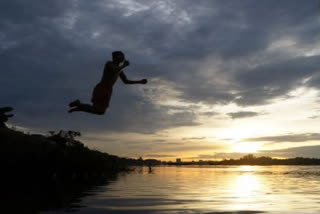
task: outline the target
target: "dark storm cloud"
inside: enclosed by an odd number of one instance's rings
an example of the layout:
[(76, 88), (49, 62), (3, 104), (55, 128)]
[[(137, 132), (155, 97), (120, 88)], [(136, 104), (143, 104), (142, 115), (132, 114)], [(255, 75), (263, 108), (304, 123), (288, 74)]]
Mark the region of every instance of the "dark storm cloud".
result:
[(249, 138), (244, 140), (244, 141), (248, 141), (269, 142), (275, 143), (288, 142), (300, 142), (315, 141), (319, 141), (320, 139), (320, 134), (316, 133), (306, 133), (302, 134), (292, 134), (276, 136), (270, 136), (253, 138)]
[[(310, 57), (290, 57), (294, 55), (301, 55), (301, 53), (284, 54), (282, 49), (268, 55), (267, 49), (272, 43), (280, 38), (293, 38), (297, 40), (297, 45), (312, 45), (317, 41), (315, 36), (320, 34), (317, 21), (317, 2), (304, 3), (300, 1), (284, 1), (280, 3), (275, 1), (263, 1), (257, 4), (252, 1), (229, 1), (228, 3), (219, 1), (204, 1), (200, 4), (195, 5), (188, 1), (181, 1), (181, 7), (188, 11), (192, 21), (192, 25), (187, 25), (182, 34), (177, 34), (177, 43), (173, 45), (166, 59), (171, 64), (166, 75), (177, 82), (177, 87), (182, 93), (181, 98), (187, 101), (213, 103), (222, 103), (235, 102), (242, 106), (264, 104), (276, 97), (282, 96), (298, 86), (301, 86), (300, 81), (307, 77), (315, 77), (319, 72), (317, 65), (318, 56)], [(203, 59), (209, 56), (221, 58), (226, 62), (218, 73), (230, 75), (230, 84), (222, 85), (214, 81), (215, 75), (210, 78), (206, 75), (202, 75)], [(260, 65), (252, 69), (251, 62), (260, 61)], [(232, 66), (232, 61), (239, 61), (238, 65)], [(257, 60), (250, 62), (251, 57), (256, 57)], [(184, 72), (179, 75), (178, 69)], [(231, 93), (232, 89), (239, 92)], [(317, 83), (312, 85), (318, 87)]]
[[(237, 76), (237, 79), (240, 84), (249, 89), (256, 89), (255, 93), (250, 90), (243, 92), (241, 92), (237, 95), (241, 96), (236, 102), (240, 104), (246, 105), (255, 104), (267, 101), (278, 96), (283, 95), (297, 87), (302, 85), (301, 81), (306, 78), (315, 76), (319, 74), (320, 69), (317, 63), (320, 59), (320, 56), (315, 56), (311, 57), (299, 57), (281, 62), (273, 64), (269, 64), (260, 66), (252, 70), (247, 71), (243, 72)], [(260, 99), (263, 97), (264, 99)]]
[[(19, 125), (42, 129), (68, 128), (84, 130), (107, 129), (111, 131), (128, 131), (148, 133), (173, 126), (195, 125), (193, 113), (180, 111), (174, 114), (167, 114), (168, 108), (158, 107), (151, 103), (143, 101), (142, 97), (127, 93), (130, 89), (119, 88), (121, 99), (113, 99), (111, 110), (112, 113), (107, 122), (93, 116), (81, 115), (77, 118), (66, 114), (66, 105), (70, 100), (78, 97), (89, 101), (92, 88), (99, 79), (104, 62), (109, 56), (111, 51), (120, 47), (113, 47), (113, 43), (118, 44), (130, 38), (130, 33), (136, 35), (135, 27), (130, 25), (131, 19), (118, 17), (124, 12), (119, 9), (101, 8), (103, 1), (92, 1), (88, 7), (81, 2), (68, 3), (64, 4), (60, 1), (48, 4), (44, 1), (36, 1), (26, 4), (22, 1), (1, 2), (2, 9), (7, 11), (1, 14), (3, 18), (0, 25), (2, 27), (1, 54), (0, 64), (3, 70), (0, 81), (5, 90), (1, 90), (1, 97), (3, 102), (16, 107), (17, 116), (15, 122)], [(96, 30), (102, 30), (102, 35), (110, 34), (107, 43), (101, 46), (89, 36)], [(137, 17), (133, 25), (139, 22), (146, 17)], [(148, 24), (153, 25), (155, 20), (150, 19)], [(100, 29), (103, 21), (104, 29)], [(131, 45), (123, 45), (127, 48)], [(137, 35), (139, 39), (144, 38)], [(117, 114), (114, 118), (112, 114)]]
[(233, 112), (226, 114), (228, 115), (233, 119), (235, 119), (244, 118), (257, 116), (262, 114), (263, 113), (248, 111), (240, 111), (238, 112)]
[[(131, 131), (145, 133), (151, 133), (155, 131), (172, 127), (181, 126), (192, 126), (199, 125), (199, 123), (195, 122), (196, 115), (194, 113), (186, 111), (169, 114), (169, 109), (165, 107), (156, 106), (149, 102), (143, 100), (137, 96), (132, 98), (132, 100), (127, 103), (132, 103), (132, 106), (122, 107), (127, 102), (122, 102), (116, 103), (112, 110), (110, 108), (110, 118), (113, 124), (107, 124), (106, 127), (108, 129), (123, 131)], [(124, 99), (120, 97), (115, 99)], [(138, 106), (134, 106), (135, 103)]]
[[(280, 38), (293, 37), (300, 46), (312, 46), (320, 35), (319, 25), (316, 21), (318, 10), (316, 1), (289, 0), (280, 2), (267, 0), (257, 2), (252, 0), (238, 1), (135, 1), (135, 5), (128, 2), (94, 0), (90, 1), (73, 1), (14, 0), (0, 2), (0, 64), (1, 68), (0, 89), (1, 103), (14, 106), (16, 110), (15, 124), (35, 128), (41, 130), (63, 128), (83, 131), (102, 130), (150, 133), (171, 127), (197, 125), (195, 113), (188, 109), (181, 109), (177, 112), (170, 114), (170, 107), (156, 105), (128, 87), (116, 86), (108, 113), (104, 118), (91, 115), (66, 115), (66, 104), (73, 99), (90, 100), (91, 90), (100, 78), (104, 63), (110, 56), (111, 51), (119, 49), (125, 51), (132, 64), (128, 71), (128, 76), (134, 78), (160, 78), (165, 81), (174, 83), (173, 88), (181, 93), (176, 98), (193, 103), (223, 104), (233, 102), (244, 106), (268, 103), (274, 98), (282, 96), (299, 85), (306, 76), (312, 78), (304, 86), (319, 88), (319, 71), (317, 67), (319, 56), (307, 57), (297, 53), (287, 55), (280, 51), (268, 54), (268, 48), (272, 42)], [(222, 61), (214, 73), (211, 69), (215, 61)], [(215, 59), (208, 69), (204, 67), (204, 63)], [(220, 81), (220, 77), (225, 78), (226, 84)], [(251, 62), (260, 62), (252, 67)]]

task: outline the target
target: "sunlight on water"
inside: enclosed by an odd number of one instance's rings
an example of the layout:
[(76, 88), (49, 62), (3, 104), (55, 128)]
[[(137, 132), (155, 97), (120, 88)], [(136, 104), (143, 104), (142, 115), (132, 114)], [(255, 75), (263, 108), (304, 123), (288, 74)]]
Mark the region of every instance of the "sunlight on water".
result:
[(148, 169), (139, 169), (132, 173), (120, 176), (116, 181), (104, 187), (100, 187), (98, 194), (84, 198), (82, 203), (86, 208), (80, 209), (78, 213), (153, 213), (161, 214), (186, 213), (236, 213), (241, 211), (245, 213), (250, 211), (254, 213), (262, 212), (269, 213), (299, 213), (303, 214), (310, 213), (320, 213), (320, 167), (316, 166), (241, 166), (193, 167), (156, 167), (152, 173), (148, 173)]
[(251, 196), (254, 192), (254, 191), (260, 189), (258, 188), (262, 188), (259, 182), (259, 180), (257, 176), (247, 175), (241, 175), (236, 177), (235, 178), (235, 185), (233, 189), (237, 196), (239, 197), (246, 198)]

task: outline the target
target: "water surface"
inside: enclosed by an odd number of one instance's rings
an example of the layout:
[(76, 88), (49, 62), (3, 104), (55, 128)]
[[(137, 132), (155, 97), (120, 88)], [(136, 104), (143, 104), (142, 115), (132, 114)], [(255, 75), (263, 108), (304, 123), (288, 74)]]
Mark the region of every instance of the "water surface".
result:
[[(147, 168), (139, 169), (132, 173), (119, 176), (118, 180), (112, 181), (108, 186), (97, 187), (93, 190), (94, 194), (87, 197), (83, 198), (79, 205), (84, 207), (73, 213), (97, 213), (136, 214), (141, 213), (145, 214), (154, 213), (158, 214), (195, 213), (280, 213), (301, 214), (320, 213), (320, 166), (200, 166), (174, 166), (170, 167), (158, 167), (154, 168), (153, 172), (149, 173)], [(44, 212), (47, 213), (64, 213), (61, 211), (54, 212)]]

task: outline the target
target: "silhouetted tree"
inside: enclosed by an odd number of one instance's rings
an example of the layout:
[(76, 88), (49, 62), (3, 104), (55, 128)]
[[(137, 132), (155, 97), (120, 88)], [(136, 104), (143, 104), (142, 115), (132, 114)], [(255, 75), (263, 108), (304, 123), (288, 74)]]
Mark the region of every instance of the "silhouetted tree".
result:
[(60, 130), (57, 134), (55, 131), (49, 131), (50, 137), (49, 135), (48, 139), (52, 140), (58, 144), (64, 146), (71, 146), (84, 147), (84, 145), (79, 141), (75, 140), (75, 138), (81, 136), (81, 133), (76, 131), (69, 130), (69, 131)]
[(0, 108), (0, 128), (7, 128), (6, 124), (4, 123), (7, 122), (9, 118), (15, 116), (12, 114), (6, 114), (9, 112), (13, 111), (13, 108), (11, 107), (4, 107)]

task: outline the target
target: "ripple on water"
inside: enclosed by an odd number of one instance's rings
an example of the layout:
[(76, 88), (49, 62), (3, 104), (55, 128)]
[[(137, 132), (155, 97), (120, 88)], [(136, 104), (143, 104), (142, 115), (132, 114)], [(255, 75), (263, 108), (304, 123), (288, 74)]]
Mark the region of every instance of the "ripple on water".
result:
[(205, 167), (155, 167), (153, 173), (149, 174), (147, 168), (139, 173), (131, 173), (126, 175), (122, 175), (119, 179), (105, 187), (102, 192), (85, 198), (81, 203), (87, 207), (78, 210), (78, 213), (86, 213), (147, 214), (151, 213), (156, 214), (178, 214), (182, 213), (199, 214), (233, 214), (272, 213), (293, 214), (320, 213), (319, 199), (320, 191), (320, 167), (316, 166), (256, 166), (252, 167), (230, 166), (216, 167), (209, 166)]

